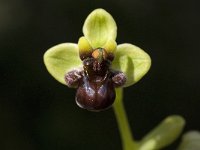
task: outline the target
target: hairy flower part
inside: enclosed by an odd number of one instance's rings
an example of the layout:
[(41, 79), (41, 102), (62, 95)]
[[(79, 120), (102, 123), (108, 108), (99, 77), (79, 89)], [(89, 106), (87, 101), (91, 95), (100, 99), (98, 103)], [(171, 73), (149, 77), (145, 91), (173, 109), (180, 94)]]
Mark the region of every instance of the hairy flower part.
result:
[(122, 87), (126, 82), (126, 78), (123, 72), (121, 72), (117, 71), (116, 73), (115, 71), (115, 74), (112, 78), (113, 83), (115, 87)]
[(68, 87), (73, 88), (77, 88), (79, 84), (79, 81), (82, 79), (82, 75), (83, 76), (81, 71), (79, 70), (73, 70), (65, 74), (65, 80)]

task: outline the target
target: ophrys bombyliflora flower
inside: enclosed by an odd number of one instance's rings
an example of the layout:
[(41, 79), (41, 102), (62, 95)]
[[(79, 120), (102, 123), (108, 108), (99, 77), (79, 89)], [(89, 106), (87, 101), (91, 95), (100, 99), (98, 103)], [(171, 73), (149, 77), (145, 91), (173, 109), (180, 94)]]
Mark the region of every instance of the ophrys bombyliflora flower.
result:
[(60, 82), (70, 87), (77, 88), (76, 101), (79, 106), (88, 110), (97, 111), (103, 110), (109, 108), (113, 103), (115, 99), (115, 88), (120, 87), (127, 87), (134, 84), (138, 81), (146, 74), (149, 69), (151, 64), (151, 60), (148, 54), (138, 47), (128, 43), (117, 45), (116, 41), (117, 31), (117, 27), (115, 22), (113, 18), (109, 13), (102, 9), (96, 9), (87, 17), (85, 22), (83, 26), (83, 32), (84, 36), (79, 39), (78, 44), (70, 43), (65, 43), (57, 45), (51, 48), (45, 53), (44, 57), (44, 61), (47, 68), (50, 74), (56, 79)]

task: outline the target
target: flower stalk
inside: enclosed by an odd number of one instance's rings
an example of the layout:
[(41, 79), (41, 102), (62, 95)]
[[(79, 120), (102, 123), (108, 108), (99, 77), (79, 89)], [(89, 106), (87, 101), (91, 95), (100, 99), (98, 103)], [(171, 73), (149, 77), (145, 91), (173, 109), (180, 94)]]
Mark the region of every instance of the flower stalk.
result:
[(136, 150), (137, 148), (137, 144), (134, 140), (128, 120), (126, 112), (124, 107), (123, 100), (123, 89), (121, 88), (117, 88), (116, 91), (116, 99), (113, 106), (114, 111), (118, 125), (119, 130), (121, 137), (123, 148), (123, 150)]

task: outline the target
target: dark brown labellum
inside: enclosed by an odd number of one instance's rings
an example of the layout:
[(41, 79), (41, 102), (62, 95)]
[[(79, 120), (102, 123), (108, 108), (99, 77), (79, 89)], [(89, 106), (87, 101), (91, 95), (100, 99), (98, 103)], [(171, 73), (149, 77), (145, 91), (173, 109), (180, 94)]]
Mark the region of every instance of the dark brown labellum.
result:
[(110, 69), (111, 62), (105, 57), (107, 56), (105, 50), (101, 48), (97, 49), (95, 49), (91, 55), (91, 57), (89, 57), (83, 60), (83, 70), (74, 70), (66, 74), (65, 77), (66, 82), (69, 87), (77, 87), (76, 100), (77, 105), (82, 108), (92, 111), (99, 111), (104, 110), (112, 106), (113, 103), (115, 99), (116, 94), (115, 91), (115, 87), (119, 87), (124, 85), (126, 81), (125, 75), (121, 72), (117, 71), (114, 71)]
[(102, 78), (98, 79), (98, 77), (95, 79), (91, 80), (87, 77), (89, 76), (84, 76), (82, 81), (79, 86), (77, 90), (76, 97), (76, 103), (82, 108), (93, 111), (100, 111), (109, 108), (113, 103), (115, 99), (115, 91), (114, 86), (110, 77), (109, 73), (105, 78)]

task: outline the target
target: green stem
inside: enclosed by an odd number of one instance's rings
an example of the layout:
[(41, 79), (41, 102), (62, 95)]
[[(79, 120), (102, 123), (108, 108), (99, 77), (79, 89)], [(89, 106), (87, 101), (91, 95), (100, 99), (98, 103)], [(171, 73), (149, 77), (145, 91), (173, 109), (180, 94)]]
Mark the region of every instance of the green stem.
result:
[(123, 89), (121, 88), (117, 88), (116, 91), (116, 98), (115, 102), (113, 106), (114, 110), (118, 125), (122, 141), (123, 149), (124, 150), (136, 150), (137, 148), (137, 144), (134, 140), (132, 136), (131, 130), (129, 125), (128, 120), (123, 103)]

